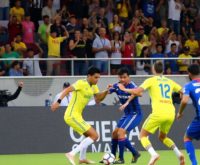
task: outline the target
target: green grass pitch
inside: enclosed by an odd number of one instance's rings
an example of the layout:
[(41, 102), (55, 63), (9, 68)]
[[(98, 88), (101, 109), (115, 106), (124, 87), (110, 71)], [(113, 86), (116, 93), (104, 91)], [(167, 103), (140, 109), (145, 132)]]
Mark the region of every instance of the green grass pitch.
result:
[[(28, 154), (22, 155), (18, 154), (20, 155), (0, 155), (0, 165), (70, 165), (69, 161), (68, 163), (67, 161), (64, 155), (65, 154)], [(158, 165), (179, 165), (178, 161), (173, 151), (159, 151), (160, 156), (161, 156), (157, 164)], [(142, 157), (138, 160), (137, 165), (147, 165), (148, 161), (150, 157), (147, 152), (141, 152)], [(88, 158), (97, 162), (102, 158), (103, 154), (104, 153), (88, 153)], [(125, 153), (125, 159), (126, 163), (124, 164), (128, 165), (130, 164), (131, 156), (131, 154), (129, 153)], [(184, 150), (184, 152), (186, 159), (186, 165), (190, 165), (191, 164), (188, 158)], [(199, 163), (200, 161), (200, 157), (197, 155), (200, 155), (200, 151), (199, 149), (196, 153), (198, 161)], [(98, 164), (100, 163), (95, 163)]]

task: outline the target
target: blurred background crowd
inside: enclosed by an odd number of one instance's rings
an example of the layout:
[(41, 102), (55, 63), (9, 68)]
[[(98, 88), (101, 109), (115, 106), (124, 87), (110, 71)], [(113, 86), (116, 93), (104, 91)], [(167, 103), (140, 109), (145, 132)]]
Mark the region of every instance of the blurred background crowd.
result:
[[(199, 9), (200, 5), (200, 1), (196, 0), (44, 0), (0, 0), (0, 59), (15, 58), (15, 60), (0, 60), (0, 76), (30, 76), (63, 75), (71, 75), (73, 70), (73, 75), (85, 75), (88, 67), (95, 66), (99, 68), (103, 74), (110, 74), (115, 75), (120, 67), (125, 66), (130, 70), (131, 74), (144, 75), (151, 74), (151, 64), (155, 61), (150, 58), (165, 58), (165, 74), (185, 74), (190, 63), (200, 63), (200, 60), (193, 58), (200, 57), (200, 14)], [(40, 61), (41, 58), (62, 58), (73, 59), (76, 61), (48, 60), (44, 60)], [(136, 60), (133, 58), (145, 58), (141, 60)], [(17, 60), (18, 58), (25, 58), (25, 60)], [(108, 58), (120, 58), (114, 59), (109, 61)], [(130, 58), (128, 61), (122, 58)], [(168, 58), (178, 58), (169, 60)], [(35, 58), (34, 62), (31, 58)], [(94, 58), (102, 58), (97, 60)]]

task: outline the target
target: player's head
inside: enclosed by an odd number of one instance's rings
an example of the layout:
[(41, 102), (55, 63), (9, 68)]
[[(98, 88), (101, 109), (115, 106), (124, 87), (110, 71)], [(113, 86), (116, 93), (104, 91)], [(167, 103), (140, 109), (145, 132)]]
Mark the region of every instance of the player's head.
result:
[(88, 70), (87, 74), (88, 80), (91, 85), (93, 85), (97, 84), (100, 77), (100, 70), (98, 68), (94, 67), (90, 67)]
[(118, 71), (118, 75), (120, 83), (124, 84), (124, 85), (129, 83), (130, 79), (129, 74), (130, 76), (130, 73), (128, 69), (129, 68), (122, 67), (124, 68), (120, 68)]
[(153, 66), (152, 68), (152, 72), (154, 75), (159, 74), (163, 74), (164, 69), (163, 64), (161, 61), (156, 61)]
[(190, 79), (192, 79), (200, 75), (200, 68), (198, 64), (191, 64), (188, 68), (188, 74)]

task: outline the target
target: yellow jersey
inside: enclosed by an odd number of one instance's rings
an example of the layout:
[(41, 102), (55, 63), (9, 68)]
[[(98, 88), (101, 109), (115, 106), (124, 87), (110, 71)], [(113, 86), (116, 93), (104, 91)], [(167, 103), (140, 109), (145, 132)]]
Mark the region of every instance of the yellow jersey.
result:
[(16, 16), (18, 21), (21, 22), (25, 14), (24, 9), (20, 7), (21, 8), (19, 8), (14, 7), (10, 9), (10, 15), (12, 16)]
[(160, 116), (164, 115), (173, 114), (175, 113), (175, 108), (173, 104), (172, 97), (172, 93), (175, 92), (179, 92), (182, 88), (182, 87), (170, 79), (169, 79), (164, 76), (153, 76), (153, 77), (146, 79), (140, 87), (144, 89), (144, 90), (148, 90), (150, 98), (151, 98), (152, 110), (152, 114), (160, 115)]
[(56, 57), (60, 57), (60, 46), (61, 42), (63, 42), (65, 38), (66, 37), (58, 37), (54, 38), (50, 36), (48, 38), (48, 49), (49, 47), (48, 52), (48, 56), (51, 57), (51, 56)]
[(185, 42), (185, 46), (186, 46), (190, 47), (190, 52), (189, 53), (193, 55), (194, 54), (196, 54), (199, 48), (199, 44), (197, 40), (191, 41), (193, 40), (188, 40)]
[(179, 60), (177, 61), (179, 65), (179, 71), (183, 72), (187, 72), (188, 66), (191, 64), (192, 60), (189, 60), (189, 59), (193, 59), (192, 58), (192, 56), (191, 55), (187, 55), (183, 53), (181, 54), (180, 54), (178, 58), (188, 58), (188, 59), (187, 61), (186, 59), (182, 60)]
[(65, 113), (65, 117), (71, 118), (72, 117), (78, 117), (82, 116), (82, 114), (83, 110), (90, 100), (95, 94), (99, 93), (99, 89), (97, 85), (90, 85), (86, 79), (82, 79), (77, 81), (72, 85), (74, 89), (74, 91), (72, 93), (72, 98)]
[(17, 50), (23, 48), (26, 49), (27, 48), (25, 43), (23, 42), (18, 42), (20, 43), (15, 42), (14, 43), (13, 48), (14, 46), (14, 51), (19, 51)]

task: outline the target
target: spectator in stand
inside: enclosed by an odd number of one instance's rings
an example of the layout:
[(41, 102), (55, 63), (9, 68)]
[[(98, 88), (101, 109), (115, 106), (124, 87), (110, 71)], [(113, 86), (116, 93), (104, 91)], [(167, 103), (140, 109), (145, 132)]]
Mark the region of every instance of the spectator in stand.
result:
[[(57, 37), (57, 32), (55, 31), (51, 31), (51, 33), (48, 37), (48, 58), (60, 58), (60, 46), (63, 41), (67, 38), (66, 36), (62, 37)], [(60, 66), (59, 61), (56, 61), (48, 60), (47, 65), (48, 65), (47, 68), (47, 75), (59, 75), (60, 73)]]
[(17, 21), (21, 22), (24, 18), (25, 13), (23, 8), (21, 6), (21, 1), (20, 0), (16, 0), (15, 5), (14, 7), (10, 9), (10, 17), (16, 16), (17, 17)]
[(54, 22), (50, 27), (50, 31), (55, 31), (57, 35), (56, 37), (61, 37), (65, 36), (68, 37), (68, 33), (64, 25), (62, 25), (62, 21), (60, 16), (57, 15), (55, 18), (55, 22), (54, 20), (55, 24)]
[(136, 40), (136, 56), (139, 57), (140, 57), (142, 49), (144, 48), (142, 47), (149, 46), (145, 41), (144, 36), (142, 35), (138, 35), (137, 39)]
[(155, 0), (143, 0), (141, 1), (142, 5), (142, 9), (145, 17), (150, 17), (155, 18), (156, 14), (156, 4)]
[(0, 20), (8, 20), (9, 18), (9, 0), (1, 0), (0, 3)]
[[(138, 60), (136, 63), (136, 75), (147, 75), (151, 73), (151, 61), (146, 59), (142, 60)], [(143, 48), (141, 54), (141, 58), (150, 58), (150, 52), (148, 47), (146, 46), (144, 47)]]
[(18, 21), (16, 16), (12, 16), (12, 18), (11, 16), (8, 24), (8, 31), (9, 39), (9, 43), (11, 43), (17, 35), (18, 34), (22, 34), (22, 26), (21, 22)]
[(51, 24), (50, 23), (49, 17), (50, 16), (46, 15), (44, 16), (43, 17), (43, 22), (39, 27), (38, 31), (38, 35), (40, 40), (40, 46), (43, 50), (43, 57), (46, 58), (49, 56), (47, 55), (48, 53), (47, 38), (47, 36), (48, 32), (49, 34), (48, 29), (50, 29)]
[(190, 50), (189, 54), (193, 56), (194, 57), (198, 57), (199, 48), (199, 44), (197, 40), (195, 40), (195, 34), (193, 33), (191, 33), (189, 38), (187, 41), (186, 39), (185, 46), (187, 46), (191, 49)]
[(22, 43), (22, 35), (21, 34), (17, 34), (17, 35), (14, 40), (11, 44), (14, 50), (15, 51), (19, 53), (22, 58), (24, 54), (24, 53), (27, 49), (26, 45), (23, 41)]
[[(113, 40), (111, 42), (111, 49), (112, 53), (111, 54), (111, 58), (122, 58), (121, 48), (122, 46), (122, 41), (120, 41), (120, 33), (117, 31), (115, 31), (113, 35)], [(116, 75), (118, 70), (121, 66), (121, 59), (119, 60), (111, 60), (111, 73), (112, 75)]]
[(111, 33), (118, 31), (116, 32), (122, 33), (123, 31), (123, 27), (119, 18), (117, 14), (116, 13), (113, 17), (113, 23), (112, 21), (109, 25), (110, 34)]
[(100, 7), (100, 3), (99, 0), (92, 0), (92, 3), (90, 3), (89, 8), (89, 15), (91, 15), (94, 11), (98, 11)]
[(158, 33), (161, 38), (166, 38), (164, 37), (168, 35), (169, 28), (167, 26), (167, 21), (166, 20), (162, 20), (161, 23), (161, 27), (158, 28)]
[(77, 20), (75, 15), (71, 15), (69, 21), (69, 22), (66, 26), (66, 28), (69, 34), (69, 39), (73, 39), (74, 38), (74, 34), (75, 30), (80, 28), (77, 23)]
[(26, 44), (30, 44), (34, 43), (34, 38), (35, 26), (33, 22), (32, 23), (30, 15), (25, 15), (25, 17), (24, 21), (22, 21), (23, 37), (23, 42)]
[(89, 22), (88, 18), (84, 17), (82, 20), (81, 30), (83, 31), (85, 29), (89, 30), (90, 26), (89, 27)]
[(179, 59), (184, 58), (186, 58), (182, 60), (178, 60), (179, 69), (179, 73), (182, 74), (187, 74), (187, 70), (189, 65), (190, 65), (192, 61), (191, 62), (192, 56), (188, 53), (190, 52), (190, 48), (188, 47), (184, 47), (183, 49), (183, 53), (178, 56), (178, 58), (181, 58)]
[[(43, 52), (41, 48), (40, 49), (39, 44), (36, 44), (39, 50), (39, 53), (38, 54), (34, 54), (34, 50), (30, 48), (30, 49), (27, 50), (27, 53), (28, 57), (26, 59), (28, 60), (23, 61), (23, 71), (24, 75), (29, 76), (42, 76), (41, 70), (40, 69), (39, 62), (39, 58), (42, 56)], [(34, 61), (30, 61), (30, 59), (34, 58), (32, 59), (38, 59), (38, 60)]]
[(56, 16), (56, 12), (53, 7), (53, 0), (47, 0), (47, 4), (42, 10), (42, 17), (46, 15), (48, 15), (51, 21), (52, 23), (55, 16)]
[[(17, 52), (13, 51), (12, 50), (10, 44), (6, 44), (5, 47), (5, 53), (1, 56), (4, 58), (19, 58), (20, 56)], [(10, 68), (12, 64), (12, 61), (7, 61), (9, 60), (5, 61), (4, 62), (6, 69), (7, 72)]]
[[(70, 40), (69, 43), (69, 48), (72, 52), (73, 58), (77, 59), (78, 58), (87, 58), (86, 49), (86, 42), (83, 38), (81, 33), (80, 30), (75, 30), (75, 38)], [(88, 66), (87, 64), (88, 64), (86, 60), (75, 60), (74, 63), (74, 75), (86, 75)]]
[(177, 36), (175, 32), (174, 34), (173, 30), (172, 33), (171, 31), (167, 40), (166, 49), (165, 53), (169, 53), (171, 49), (171, 45), (174, 43), (176, 46), (176, 52), (178, 52), (181, 48), (182, 47), (181, 42), (177, 40)]
[(105, 16), (105, 8), (101, 7), (99, 10), (97, 17), (97, 22), (101, 24), (103, 27), (107, 29), (108, 27), (108, 21), (106, 17)]
[[(87, 58), (95, 58), (95, 56), (93, 50), (92, 51), (93, 47), (92, 49), (94, 38), (94, 32), (93, 34), (92, 29), (89, 29), (87, 38), (86, 43), (86, 50)], [(89, 62), (88, 67), (95, 66), (95, 61), (94, 60), (90, 60), (89, 59), (88, 64)]]
[[(111, 46), (110, 42), (106, 37), (106, 29), (104, 27), (100, 27), (102, 28), (99, 28), (99, 36), (97, 35), (93, 43), (93, 51), (95, 54), (95, 58), (108, 58), (109, 56), (109, 54), (111, 50)], [(103, 59), (101, 60), (97, 60), (96, 63), (96, 67), (100, 69), (100, 70), (103, 74), (107, 74), (108, 70), (108, 60), (103, 60)]]
[(182, 4), (181, 0), (171, 0), (167, 1), (169, 2), (169, 8), (168, 13), (169, 11), (168, 18), (170, 21), (170, 25), (171, 29), (176, 33), (174, 34), (180, 35), (180, 25), (181, 17), (181, 13), (184, 9), (184, 5)]
[(185, 40), (189, 39), (190, 34), (194, 33), (193, 32), (192, 26), (191, 25), (189, 16), (187, 16), (186, 15), (185, 20), (182, 24), (182, 31), (183, 39)]
[(134, 52), (135, 54), (134, 50), (135, 52), (134, 48), (134, 44), (132, 40), (131, 39), (131, 33), (130, 35), (127, 31), (124, 35), (124, 41), (122, 43), (122, 62), (122, 66), (128, 68), (131, 74), (135, 74), (135, 68), (134, 61), (132, 60), (127, 60), (123, 59), (124, 58), (134, 58)]
[[(5, 76), (6, 74), (6, 68), (4, 62), (5, 61), (0, 60), (0, 76)], [(2, 58), (3, 52), (1, 51), (2, 47), (0, 47), (0, 58)]]
[(117, 8), (118, 14), (122, 22), (124, 22), (124, 29), (127, 29), (128, 27), (128, 23), (129, 13), (131, 12), (131, 8), (130, 1), (128, 0), (122, 0), (117, 4)]
[[(168, 73), (169, 72), (172, 74), (178, 74), (179, 72), (179, 68), (177, 62), (177, 60), (166, 60), (165, 67), (166, 68), (168, 69)], [(171, 50), (169, 53), (168, 52), (166, 57), (169, 58), (178, 58), (177, 47), (178, 46), (174, 43), (172, 43), (171, 46)]]
[(14, 61), (11, 65), (11, 67), (9, 71), (9, 76), (23, 76), (23, 72), (20, 66), (20, 63), (18, 61)]
[(159, 44), (156, 44), (156, 53), (153, 54), (149, 57), (156, 58), (164, 58), (165, 57), (163, 53), (163, 47), (161, 43), (157, 43)]

